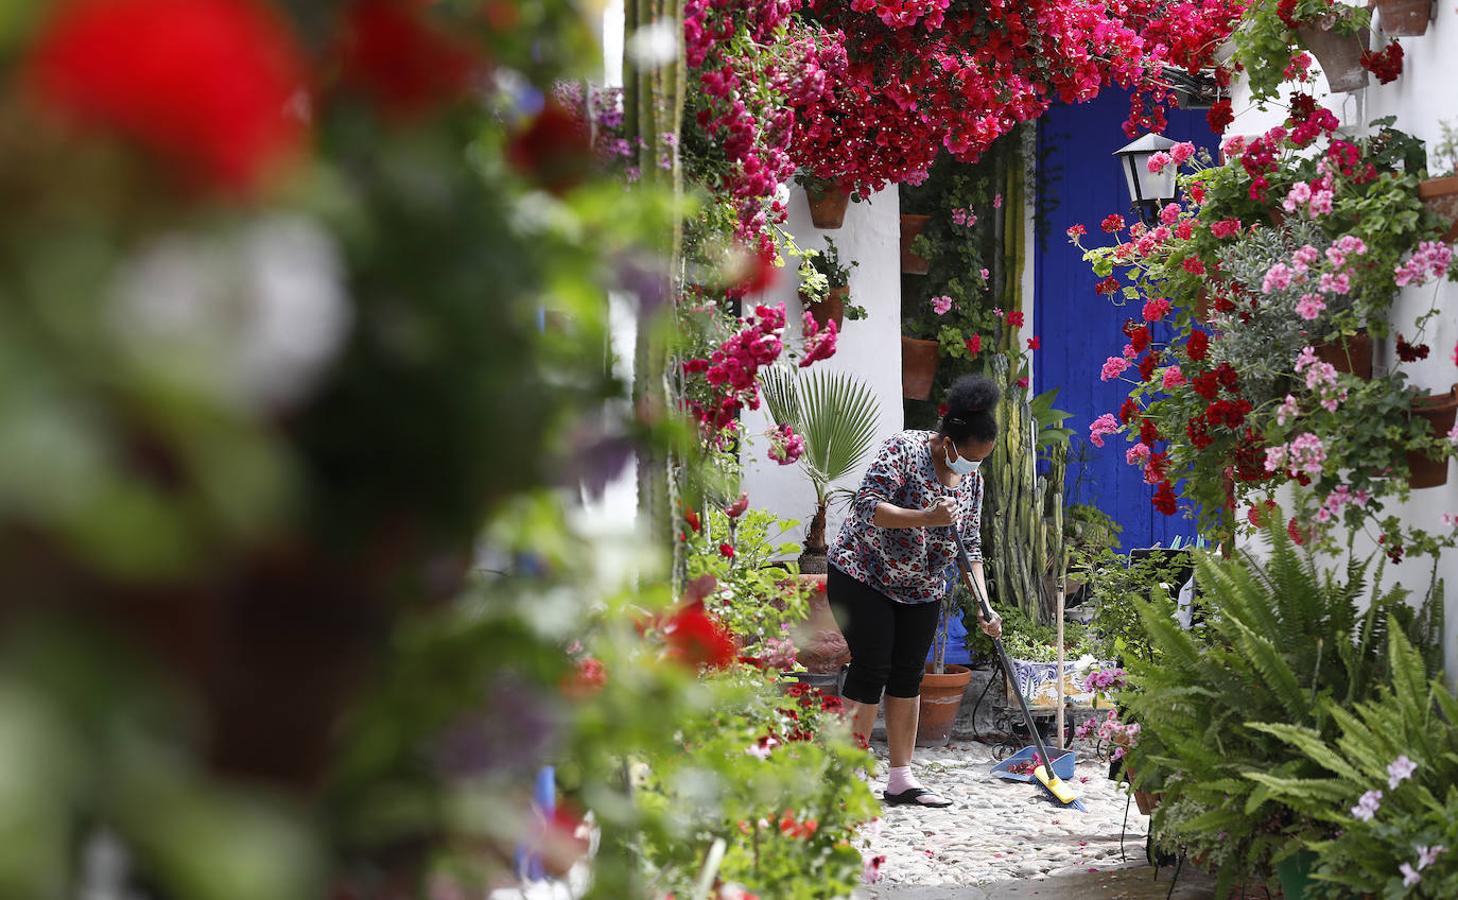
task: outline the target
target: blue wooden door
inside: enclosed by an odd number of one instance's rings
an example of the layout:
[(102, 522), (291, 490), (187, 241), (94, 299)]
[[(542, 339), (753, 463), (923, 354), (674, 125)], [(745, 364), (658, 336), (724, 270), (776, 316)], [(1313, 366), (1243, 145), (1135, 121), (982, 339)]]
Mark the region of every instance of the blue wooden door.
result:
[[(1133, 222), (1125, 181), (1111, 154), (1130, 141), (1120, 127), (1128, 110), (1128, 94), (1111, 89), (1089, 104), (1056, 106), (1039, 121), (1038, 148), (1039, 233), (1032, 248), (1035, 267), (1034, 324), (1043, 341), (1036, 368), (1037, 390), (1059, 387), (1057, 406), (1073, 414), (1067, 425), (1075, 431), (1070, 450), (1066, 502), (1095, 504), (1122, 524), (1124, 550), (1169, 542), (1177, 535), (1194, 536), (1194, 524), (1181, 513), (1169, 518), (1152, 507), (1153, 488), (1144, 483), (1139, 469), (1126, 465), (1123, 437), (1109, 439), (1101, 450), (1088, 442), (1088, 424), (1105, 412), (1115, 413), (1127, 393), (1120, 382), (1102, 383), (1098, 373), (1107, 356), (1118, 355), (1126, 341), (1121, 331), (1124, 321), (1141, 313), (1134, 304), (1119, 308), (1094, 290), (1097, 279), (1064, 232), (1075, 223), (1083, 223), (1090, 232), (1084, 243), (1093, 247), (1106, 237), (1097, 227), (1104, 216), (1117, 211)], [(1208, 130), (1202, 110), (1170, 111), (1167, 136), (1215, 149), (1219, 139)]]

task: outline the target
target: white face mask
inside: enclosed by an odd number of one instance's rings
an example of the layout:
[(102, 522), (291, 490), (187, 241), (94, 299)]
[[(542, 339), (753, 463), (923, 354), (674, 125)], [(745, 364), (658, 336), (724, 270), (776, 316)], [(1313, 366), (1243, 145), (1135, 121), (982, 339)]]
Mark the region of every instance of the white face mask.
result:
[(944, 459), (950, 471), (961, 476), (969, 475), (977, 471), (981, 464), (981, 460), (975, 460), (959, 458), (955, 460), (951, 458), (952, 449), (949, 443), (944, 451)]

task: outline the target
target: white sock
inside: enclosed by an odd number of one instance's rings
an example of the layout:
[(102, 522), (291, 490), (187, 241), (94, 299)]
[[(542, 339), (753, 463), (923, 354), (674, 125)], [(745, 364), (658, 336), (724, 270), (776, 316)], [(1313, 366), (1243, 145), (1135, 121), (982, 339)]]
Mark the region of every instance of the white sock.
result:
[(899, 794), (909, 790), (922, 787), (908, 766), (888, 768), (888, 777), (887, 794)]

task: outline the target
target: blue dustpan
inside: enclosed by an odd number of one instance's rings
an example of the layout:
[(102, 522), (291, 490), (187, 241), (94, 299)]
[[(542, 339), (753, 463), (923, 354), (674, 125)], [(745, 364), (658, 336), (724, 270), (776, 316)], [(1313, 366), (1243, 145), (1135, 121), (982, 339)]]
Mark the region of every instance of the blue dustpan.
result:
[[(1033, 783), (1034, 779), (1031, 773), (1016, 773), (1009, 770), (1030, 763), (1038, 752), (1037, 747), (1029, 746), (993, 766), (990, 773), (1001, 779), (1023, 783)], [(1053, 773), (1060, 779), (1066, 782), (1070, 781), (1075, 777), (1076, 759), (1074, 752), (1067, 751), (1055, 758), (1051, 766)]]

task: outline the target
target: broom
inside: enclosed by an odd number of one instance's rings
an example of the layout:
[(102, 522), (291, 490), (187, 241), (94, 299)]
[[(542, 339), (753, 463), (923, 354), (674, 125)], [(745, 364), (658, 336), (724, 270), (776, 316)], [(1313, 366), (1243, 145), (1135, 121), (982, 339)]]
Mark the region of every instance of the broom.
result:
[[(1025, 721), (1035, 743), (1040, 763), (1033, 772), (1033, 778), (1058, 804), (1081, 811), (1087, 811), (1070, 787), (1050, 769), (1053, 764), (1021, 690), (1017, 689), (1015, 693)], [(965, 583), (978, 603), (982, 618), (986, 621), (990, 621), (995, 617), (991, 605), (973, 576), (972, 567), (959, 531), (956, 527), (951, 527), (957, 549), (958, 565)], [(1000, 638), (992, 639), (1005, 673), (1011, 678), (1015, 670)]]

